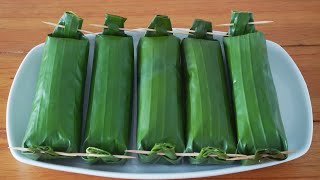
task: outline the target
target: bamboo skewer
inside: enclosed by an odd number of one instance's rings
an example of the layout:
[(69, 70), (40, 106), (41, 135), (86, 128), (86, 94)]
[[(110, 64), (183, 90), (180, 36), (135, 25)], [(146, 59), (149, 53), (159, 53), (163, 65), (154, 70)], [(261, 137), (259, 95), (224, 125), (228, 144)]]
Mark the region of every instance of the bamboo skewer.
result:
[[(216, 34), (218, 35), (231, 36), (226, 33), (228, 32), (217, 31), (213, 31), (211, 32), (207, 32), (207, 34), (212, 35)], [(193, 33), (195, 33), (195, 30), (185, 30), (182, 29), (178, 31), (185, 31)]]
[[(190, 35), (190, 32), (194, 33), (196, 31), (192, 30), (177, 29), (174, 31), (167, 31), (168, 33), (183, 34)], [(227, 35), (227, 32), (215, 31), (211, 31), (213, 32), (207, 32), (207, 34), (212, 34), (210, 35), (216, 34), (223, 35)], [(120, 30), (131, 31), (141, 31), (138, 29), (131, 29), (123, 28), (119, 28)], [(90, 24), (91, 26), (107, 28), (109, 27), (107, 26), (97, 24)], [(151, 31), (153, 32), (157, 31), (155, 29), (145, 28), (139, 28), (147, 31)], [(179, 31), (181, 32), (176, 32)]]
[[(238, 157), (233, 158), (225, 159), (231, 161), (235, 160), (239, 160), (252, 159), (256, 156), (254, 155), (246, 155), (248, 156)], [(289, 154), (294, 152), (291, 151), (283, 151), (280, 153), (285, 154)], [(262, 156), (262, 157), (266, 157), (269, 155), (265, 154), (263, 155)]]
[[(166, 31), (169, 33), (183, 34), (189, 35), (191, 33), (185, 32), (179, 31), (181, 32), (173, 31)], [(155, 32), (157, 30), (153, 29), (147, 28), (141, 28), (147, 31), (151, 31)]]
[[(120, 30), (129, 31), (133, 31), (140, 32), (140, 30), (138, 29), (133, 29), (123, 28), (119, 28)], [(108, 28), (108, 26), (101, 25), (97, 24), (88, 24), (95, 27), (99, 27)]]
[[(188, 35), (191, 33), (189, 32), (193, 33), (196, 31), (192, 30), (188, 30), (178, 29), (180, 30), (172, 31), (166, 31), (169, 33), (184, 34)], [(214, 34), (228, 36), (227, 32), (217, 31), (213, 31), (211, 32), (207, 32), (207, 34), (214, 35)], [(254, 22), (250, 22), (247, 24), (266, 24), (274, 22), (272, 21), (258, 21)], [(59, 24), (51, 23), (52, 22), (41, 21), (46, 24), (63, 28), (65, 28), (65, 26)], [(141, 30), (137, 29), (119, 28), (120, 30), (129, 31), (133, 31), (138, 32)], [(109, 27), (107, 26), (97, 24), (90, 24), (91, 26), (107, 28)], [(232, 23), (228, 23), (230, 24), (219, 24), (214, 26), (231, 26), (235, 25)], [(85, 30), (79, 29), (77, 30), (84, 33), (93, 34), (93, 32)], [(147, 31), (156, 31), (155, 29), (145, 28), (140, 28)], [(176, 32), (179, 31), (181, 32)]]
[[(133, 29), (123, 28), (119, 28), (120, 30), (129, 31), (135, 31), (140, 32), (140, 30), (138, 29)], [(108, 28), (108, 26), (96, 24), (88, 24), (95, 27), (99, 27)], [(185, 34), (189, 35), (188, 34), (190, 33), (184, 32), (168, 31), (166, 32), (170, 33)], [(157, 30), (153, 29), (147, 28), (141, 28), (141, 29), (149, 31), (153, 31), (153, 32)]]
[[(257, 21), (253, 22), (249, 22), (248, 24), (254, 25), (261, 24), (265, 24), (272, 23), (275, 21)], [(214, 26), (232, 26), (235, 24), (231, 23), (226, 23), (228, 24), (219, 24)]]
[[(43, 21), (41, 22), (49, 25), (50, 25), (59, 27), (64, 28), (66, 27), (63, 25), (61, 25), (49, 22)], [(94, 33), (86, 30), (78, 29), (78, 31), (89, 34), (93, 34)]]
[[(75, 153), (57, 152), (53, 152), (55, 153), (62, 156), (75, 157), (81, 156), (92, 157), (107, 157), (108, 155), (101, 154), (81, 153)], [(252, 159), (256, 156), (254, 155), (253, 155), (233, 154), (225, 154), (229, 157), (225, 159), (228, 161), (232, 161), (239, 160)], [(199, 155), (201, 153), (194, 152), (192, 153), (175, 153), (176, 156), (185, 157), (195, 157)], [(127, 150), (125, 151), (129, 153), (142, 154), (148, 154), (152, 151), (136, 150)], [(114, 157), (124, 159), (132, 159), (137, 158), (133, 156), (119, 155), (113, 155)], [(32, 150), (28, 148), (16, 147), (9, 147), (9, 149), (17, 150), (22, 151), (32, 151)], [(280, 153), (285, 154), (289, 154), (294, 152), (291, 151), (283, 151)], [(157, 155), (163, 156), (166, 154), (164, 153), (157, 153)], [(267, 157), (270, 155), (266, 154), (264, 155), (261, 156), (263, 157)], [(217, 155), (208, 155), (211, 157), (217, 157)], [(40, 151), (40, 153), (47, 153), (44, 151)]]
[[(194, 152), (192, 153), (175, 153), (176, 156), (187, 157), (194, 157), (199, 155), (201, 153)], [(139, 154), (148, 154), (152, 151), (136, 150), (126, 150), (126, 152), (134, 153)], [(232, 157), (243, 157), (248, 155), (236, 154), (227, 154), (227, 156)], [(162, 153), (158, 153), (156, 154), (162, 156), (166, 154)], [(211, 157), (217, 157), (217, 155), (208, 155)]]
[[(252, 159), (256, 156), (255, 155), (251, 155), (235, 154), (226, 154), (229, 158), (225, 159), (231, 161), (235, 160), (239, 160)], [(187, 157), (194, 157), (199, 155), (200, 153), (195, 152), (193, 153), (175, 153), (176, 156)], [(148, 154), (152, 151), (136, 150), (126, 150), (126, 152), (134, 153), (139, 154)], [(283, 151), (280, 153), (285, 154), (289, 154), (293, 152), (291, 151)], [(166, 154), (162, 153), (158, 153), (156, 154), (162, 156)], [(208, 155), (211, 157), (217, 157), (217, 155)], [(266, 154), (262, 156), (265, 157), (270, 156)]]
[[(188, 30), (178, 29), (180, 30), (172, 31), (167, 31), (168, 33), (185, 34), (189, 35), (191, 31), (193, 33), (196, 31), (192, 30)], [(207, 34), (213, 35), (215, 34), (227, 36), (230, 36), (226, 34), (228, 33), (227, 32), (217, 31), (213, 31), (211, 32), (207, 32)], [(266, 24), (274, 22), (275, 21), (257, 21), (255, 22), (250, 22), (247, 24), (256, 24), (254, 25), (261, 24)], [(139, 31), (139, 29), (133, 29), (123, 28), (119, 28), (120, 30), (131, 31)], [(90, 24), (91, 26), (107, 28), (109, 27), (107, 26), (97, 24)], [(232, 23), (228, 23), (230, 24), (219, 24), (214, 26), (231, 26), (235, 25)], [(141, 28), (148, 31), (156, 31), (155, 29), (145, 28)], [(176, 32), (179, 31), (181, 32)], [(186, 31), (188, 32), (183, 32)]]
[[(58, 152), (53, 152), (55, 153), (62, 156), (75, 157), (81, 156), (92, 157), (106, 157), (110, 155), (99, 154), (83, 153), (74, 153)], [(130, 159), (137, 158), (133, 156), (119, 155), (113, 155), (114, 157), (122, 159)], [(22, 151), (30, 151), (32, 150), (28, 148), (16, 147), (9, 147), (9, 149), (17, 150)], [(47, 153), (44, 151), (40, 151), (40, 153)]]

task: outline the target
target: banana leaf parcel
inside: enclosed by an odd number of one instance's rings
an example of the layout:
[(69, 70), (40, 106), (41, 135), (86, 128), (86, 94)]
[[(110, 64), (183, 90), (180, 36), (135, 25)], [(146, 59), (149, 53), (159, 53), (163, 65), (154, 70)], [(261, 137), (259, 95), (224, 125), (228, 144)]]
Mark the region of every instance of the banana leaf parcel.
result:
[[(229, 163), (233, 161), (225, 161), (226, 153), (236, 153), (236, 136), (234, 124), (231, 118), (231, 113), (230, 106), (231, 106), (229, 94), (227, 90), (227, 82), (220, 44), (219, 41), (215, 40), (212, 35), (207, 35), (206, 32), (212, 32), (212, 26), (211, 22), (196, 19), (191, 29), (196, 32), (182, 41), (183, 60), (186, 90), (186, 97), (187, 129), (186, 135), (187, 139), (187, 143), (186, 152), (201, 152), (198, 156), (189, 158), (190, 164), (210, 164)], [(214, 158), (208, 155), (218, 155)]]
[[(96, 36), (94, 58), (91, 83), (90, 96), (84, 141), (82, 147), (82, 151), (89, 153), (95, 153), (109, 155), (100, 159), (106, 163), (122, 163), (126, 159), (118, 159), (111, 155), (125, 154), (125, 150), (128, 148), (129, 142), (132, 96), (133, 69), (134, 55), (133, 40), (131, 36), (127, 36), (124, 32), (118, 29), (124, 27), (125, 18), (118, 16), (106, 14), (105, 25), (109, 27), (103, 31), (103, 33)], [(83, 158), (90, 163), (98, 162), (100, 158), (89, 157)]]
[[(155, 29), (155, 32), (147, 31), (145, 36), (140, 39), (138, 47), (138, 116), (137, 139), (137, 149), (151, 151), (148, 155), (139, 155), (140, 162), (149, 163), (169, 163), (176, 164), (180, 162), (181, 158), (176, 157), (175, 152), (183, 152), (185, 148), (184, 142), (183, 129), (181, 81), (180, 46), (180, 39), (172, 35), (167, 33), (167, 30), (172, 30), (170, 19), (166, 16), (157, 15), (153, 20), (149, 26), (149, 28)], [(165, 156), (158, 156), (157, 152), (165, 153)]]
[[(53, 33), (48, 35), (45, 43), (40, 67), (32, 109), (29, 122), (23, 142), (23, 147), (32, 149), (32, 153), (27, 153), (31, 157), (37, 159), (48, 159), (58, 157), (51, 151), (74, 152), (78, 152), (80, 141), (82, 114), (83, 98), (89, 47), (89, 40), (77, 29), (81, 29), (83, 20), (72, 12), (66, 12), (57, 23), (65, 26), (65, 28), (57, 27), (54, 29)], [(35, 153), (40, 151), (45, 151), (45, 154)]]
[(226, 56), (231, 78), (235, 111), (238, 141), (238, 153), (250, 155), (256, 154), (256, 159), (243, 163), (256, 163), (262, 158), (261, 154), (269, 154), (269, 158), (281, 160), (287, 157), (279, 152), (287, 150), (287, 142), (279, 108), (276, 91), (268, 59), (266, 41), (263, 33), (256, 30), (254, 26), (247, 23), (253, 22), (252, 12), (239, 12), (233, 11), (231, 21), (234, 25), (230, 27), (229, 32), (230, 37), (224, 37), (224, 44)]

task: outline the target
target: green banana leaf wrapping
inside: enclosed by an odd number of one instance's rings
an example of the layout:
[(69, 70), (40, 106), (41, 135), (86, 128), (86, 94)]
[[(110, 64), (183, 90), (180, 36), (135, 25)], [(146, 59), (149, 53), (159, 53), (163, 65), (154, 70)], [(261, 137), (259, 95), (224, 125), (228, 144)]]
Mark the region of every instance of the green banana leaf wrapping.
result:
[[(102, 34), (97, 35), (95, 41), (95, 48), (92, 73), (90, 96), (84, 141), (82, 147), (82, 151), (88, 150), (87, 151), (100, 149), (102, 154), (107, 154), (111, 156), (99, 159), (106, 163), (122, 163), (126, 160), (116, 158), (111, 154), (124, 154), (129, 145), (130, 123), (131, 116), (133, 71), (134, 54), (133, 41), (132, 37), (125, 34), (118, 29), (124, 27), (125, 18), (118, 16), (107, 14), (105, 24), (109, 28), (104, 30)], [(90, 163), (98, 162), (99, 158), (89, 157), (83, 158)]]
[[(183, 128), (181, 83), (180, 46), (180, 40), (171, 34), (167, 34), (167, 30), (172, 30), (170, 20), (167, 16), (158, 16), (154, 18), (149, 27), (157, 30), (154, 32), (147, 32), (145, 36), (140, 39), (138, 47), (138, 116), (137, 139), (137, 149), (152, 151), (149, 155), (139, 155), (139, 161), (147, 163), (169, 163), (176, 164), (180, 162), (181, 158), (176, 157), (175, 152), (183, 152), (185, 148), (183, 132)], [(158, 156), (157, 152), (165, 153), (165, 156)]]
[[(257, 154), (262, 151), (266, 153), (275, 154), (274, 152), (278, 152), (287, 150), (287, 142), (279, 108), (276, 91), (272, 76), (267, 54), (266, 40), (262, 33), (255, 30), (254, 25), (249, 25), (248, 22), (253, 22), (252, 13), (244, 12), (232, 12), (231, 22), (235, 25), (230, 27), (229, 34), (233, 37), (228, 37), (224, 38), (224, 44), (227, 61), (231, 77), (236, 120), (238, 141), (238, 153), (250, 155)], [(272, 156), (270, 158), (282, 160), (286, 158), (286, 155)], [(259, 162), (260, 158), (256, 158), (253, 160), (243, 162), (245, 163), (255, 163)]]
[[(34, 149), (33, 153), (26, 153), (35, 159), (49, 159), (58, 157), (50, 151), (75, 152), (79, 151), (81, 127), (83, 98), (89, 47), (89, 41), (78, 31), (82, 25), (82, 19), (71, 12), (66, 12), (60, 19), (59, 24), (64, 25), (65, 28), (56, 27), (52, 34), (48, 35), (45, 43), (40, 67), (32, 109), (29, 122), (23, 142), (23, 147)], [(47, 152), (46, 154), (34, 153), (38, 150), (43, 150)]]
[[(191, 29), (195, 30), (195, 34), (185, 38), (182, 42), (183, 59), (186, 89), (187, 133), (186, 131), (187, 141), (186, 152), (201, 152), (199, 156), (189, 158), (190, 164), (211, 164), (230, 163), (233, 161), (225, 161), (226, 153), (236, 153), (236, 136), (234, 127), (234, 123), (231, 118), (230, 101), (227, 89), (227, 84), (224, 64), (219, 41), (213, 39), (212, 35), (206, 35), (206, 32), (212, 32), (212, 26), (211, 22), (196, 19)], [(217, 159), (208, 156), (210, 155), (218, 155)]]

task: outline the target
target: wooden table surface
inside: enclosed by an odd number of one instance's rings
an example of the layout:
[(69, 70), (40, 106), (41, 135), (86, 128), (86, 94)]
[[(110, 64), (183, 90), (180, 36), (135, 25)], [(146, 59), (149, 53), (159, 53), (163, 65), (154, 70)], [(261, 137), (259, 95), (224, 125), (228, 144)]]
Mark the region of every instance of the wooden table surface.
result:
[[(141, 0), (134, 2), (120, 1), (116, 2), (92, 0), (84, 2), (72, 1), (65, 2), (51, 1), (22, 1), (12, 0), (0, 2), (0, 149), (0, 179), (71, 179), (101, 179), (96, 177), (50, 170), (24, 164), (17, 161), (12, 157), (9, 151), (6, 136), (6, 107), (9, 90), (18, 67), (29, 50), (37, 44), (44, 42), (47, 34), (51, 32), (53, 28), (41, 23), (41, 21), (57, 22), (64, 11), (71, 10), (84, 18), (83, 29), (97, 32), (101, 30), (87, 25), (93, 23), (103, 24), (104, 18), (104, 13), (118, 14), (127, 18), (126, 27), (133, 28), (146, 27), (155, 14), (165, 14), (170, 16), (174, 27), (190, 27), (194, 18), (201, 18), (212, 21), (216, 24), (229, 22), (231, 10), (253, 11), (255, 20), (272, 20), (276, 23), (265, 25), (258, 25), (257, 28), (265, 33), (268, 39), (278, 43), (291, 55), (306, 80), (310, 94), (313, 107), (314, 124), (314, 131), (312, 144), (310, 150), (302, 157), (287, 163), (263, 169), (216, 177), (220, 178), (269, 178), (320, 178), (320, 58), (320, 0), (310, 0), (306, 1), (296, 0), (241, 1), (233, 2), (229, 0), (205, 1), (186, 0), (182, 1), (153, 1)], [(221, 27), (214, 30), (226, 31), (227, 27)]]

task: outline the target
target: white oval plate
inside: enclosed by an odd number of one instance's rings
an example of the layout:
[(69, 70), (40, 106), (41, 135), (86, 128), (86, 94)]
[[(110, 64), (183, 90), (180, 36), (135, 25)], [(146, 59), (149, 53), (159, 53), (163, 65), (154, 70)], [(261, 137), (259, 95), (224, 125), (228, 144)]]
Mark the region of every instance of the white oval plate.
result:
[[(136, 160), (130, 160), (124, 165), (89, 165), (83, 162), (80, 158), (46, 161), (35, 161), (27, 158), (18, 151), (11, 150), (12, 155), (19, 161), (28, 164), (41, 167), (58, 170), (77, 173), (108, 177), (140, 179), (159, 179), (182, 178), (189, 178), (211, 176), (227, 174), (252, 170), (266, 167), (290, 161), (299, 157), (307, 152), (311, 144), (312, 138), (313, 124), (312, 111), (310, 99), (306, 84), (299, 70), (294, 62), (285, 50), (277, 44), (267, 40), (268, 55), (280, 105), (281, 113), (288, 141), (289, 150), (295, 151), (285, 160), (269, 162), (250, 166), (241, 166), (240, 164), (228, 165), (212, 165), (202, 166), (190, 165), (185, 163), (180, 165), (151, 165), (141, 164)], [(44, 44), (40, 44), (32, 49), (27, 55), (20, 66), (14, 79), (10, 92), (7, 105), (7, 123), (6, 123), (8, 143), (10, 147), (20, 147), (29, 119), (33, 99), (35, 92), (36, 83)], [(90, 42), (90, 49), (84, 108), (84, 114), (85, 116), (88, 97), (88, 89), (90, 82), (93, 55), (94, 41), (95, 35), (88, 35)], [(139, 32), (126, 32), (134, 37), (135, 50), (139, 39), (143, 35), (143, 31)], [(133, 118), (132, 136), (130, 149), (135, 147), (135, 126), (136, 119)], [(134, 102), (134, 117), (136, 114), (136, 94), (135, 92)], [(214, 36), (221, 41), (222, 36)], [(182, 34), (177, 37), (184, 38)], [(136, 53), (135, 55), (135, 66), (136, 64)], [(135, 82), (135, 90), (136, 92), (136, 80)]]

